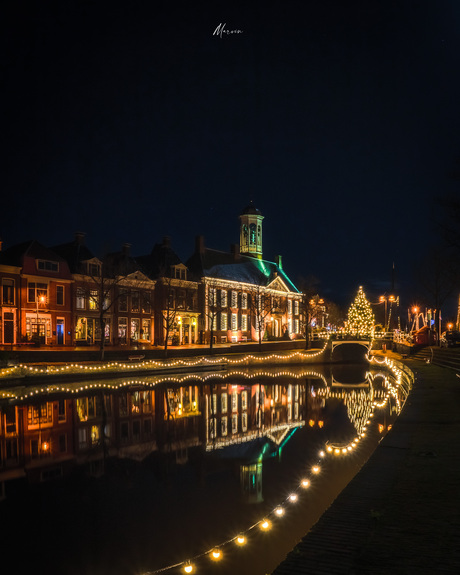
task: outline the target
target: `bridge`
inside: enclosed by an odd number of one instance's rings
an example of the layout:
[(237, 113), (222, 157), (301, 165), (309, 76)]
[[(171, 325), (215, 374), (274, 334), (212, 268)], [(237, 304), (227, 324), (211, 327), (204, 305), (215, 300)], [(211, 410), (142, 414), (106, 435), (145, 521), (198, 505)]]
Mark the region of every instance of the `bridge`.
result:
[(333, 352), (335, 348), (341, 345), (347, 345), (351, 344), (364, 346), (369, 352), (370, 350), (372, 345), (372, 341), (368, 340), (333, 340), (331, 341), (332, 347), (332, 352)]

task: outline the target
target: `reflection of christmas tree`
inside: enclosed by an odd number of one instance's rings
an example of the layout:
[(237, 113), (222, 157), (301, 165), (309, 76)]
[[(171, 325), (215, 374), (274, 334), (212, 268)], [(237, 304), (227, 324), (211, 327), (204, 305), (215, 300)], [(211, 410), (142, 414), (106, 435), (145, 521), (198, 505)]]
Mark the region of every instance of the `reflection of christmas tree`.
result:
[(352, 335), (359, 337), (373, 337), (374, 331), (374, 325), (375, 321), (371, 306), (367, 300), (363, 291), (362, 286), (360, 286), (359, 290), (354, 302), (351, 305), (348, 312), (348, 332)]

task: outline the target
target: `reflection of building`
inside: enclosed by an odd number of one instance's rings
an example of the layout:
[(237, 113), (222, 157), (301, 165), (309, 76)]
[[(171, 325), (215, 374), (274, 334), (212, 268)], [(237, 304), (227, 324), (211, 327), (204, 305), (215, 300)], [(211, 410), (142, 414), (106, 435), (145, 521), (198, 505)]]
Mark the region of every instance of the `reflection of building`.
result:
[(397, 390), (381, 373), (372, 377), (367, 388), (344, 385), (337, 387), (326, 386), (321, 375), (301, 371), (288, 376), (283, 369), (278, 375), (238, 374), (189, 375), (179, 374), (166, 380), (163, 375), (145, 382), (127, 382), (123, 380), (106, 380), (88, 391), (82, 383), (53, 385), (49, 388), (19, 390), (2, 390), (6, 399), (0, 400), (0, 495), (8, 481), (22, 479), (41, 481), (64, 476), (77, 465), (85, 465), (90, 473), (97, 474), (103, 471), (107, 458), (128, 458), (140, 461), (149, 456), (172, 458), (172, 462), (183, 463), (193, 456), (201, 458), (206, 454), (214, 460), (231, 460), (238, 464), (242, 488), (248, 501), (260, 500), (262, 484), (261, 464), (267, 457), (276, 456), (295, 430), (304, 427), (328, 432), (329, 440), (350, 441), (365, 430), (376, 406), (387, 406), (391, 414), (398, 414), (406, 392), (400, 386)]

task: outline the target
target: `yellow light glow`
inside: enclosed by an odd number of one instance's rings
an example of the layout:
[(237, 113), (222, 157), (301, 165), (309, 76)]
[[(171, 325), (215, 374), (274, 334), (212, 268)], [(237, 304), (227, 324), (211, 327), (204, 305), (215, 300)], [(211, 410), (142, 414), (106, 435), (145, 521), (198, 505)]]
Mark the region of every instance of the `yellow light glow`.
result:
[(289, 496), (289, 500), (292, 502), (296, 502), (298, 498), (297, 494), (294, 493)]
[(239, 535), (235, 540), (238, 545), (244, 545), (246, 543), (246, 539), (243, 535)]
[(281, 507), (277, 507), (275, 510), (275, 514), (278, 516), (283, 516), (284, 514), (284, 509)]
[(220, 550), (218, 549), (214, 549), (211, 553), (211, 557), (212, 559), (217, 561), (221, 559), (222, 558), (222, 554)]
[(317, 465), (316, 465), (312, 467), (312, 471), (314, 474), (318, 474), (320, 471), (320, 467)]
[(319, 453), (319, 455), (321, 458), (325, 457), (325, 453), (322, 449)]
[(262, 530), (266, 530), (270, 529), (271, 525), (269, 521), (265, 519), (260, 523), (260, 527)]
[(303, 479), (301, 483), (302, 487), (304, 488), (308, 488), (310, 485), (310, 481), (307, 479)]
[(186, 564), (183, 569), (185, 573), (192, 573), (194, 568), (192, 564)]
[(328, 445), (327, 450), (329, 453), (332, 453), (333, 449), (330, 445), (329, 447)]
[(315, 425), (315, 421), (311, 419), (309, 421), (309, 426), (312, 427)]

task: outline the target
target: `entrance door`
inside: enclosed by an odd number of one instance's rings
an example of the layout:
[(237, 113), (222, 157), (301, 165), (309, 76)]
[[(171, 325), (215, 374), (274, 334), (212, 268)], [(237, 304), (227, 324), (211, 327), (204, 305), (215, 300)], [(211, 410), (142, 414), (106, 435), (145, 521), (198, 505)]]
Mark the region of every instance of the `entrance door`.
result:
[(56, 328), (57, 344), (59, 345), (63, 345), (64, 343), (64, 320), (62, 319), (58, 319), (57, 321)]
[(5, 312), (3, 319), (3, 343), (8, 344), (14, 344), (14, 314), (10, 312)]

